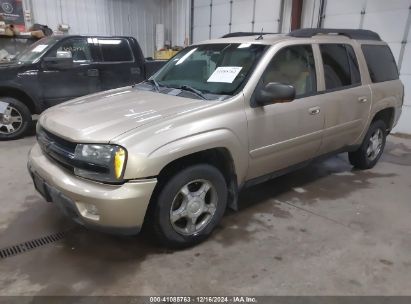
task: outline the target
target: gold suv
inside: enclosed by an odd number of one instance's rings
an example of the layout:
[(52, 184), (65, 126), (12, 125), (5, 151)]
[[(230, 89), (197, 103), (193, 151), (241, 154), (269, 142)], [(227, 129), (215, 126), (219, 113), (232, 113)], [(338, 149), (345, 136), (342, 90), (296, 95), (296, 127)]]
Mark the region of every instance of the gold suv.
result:
[(164, 245), (181, 247), (194, 244), (205, 239), (219, 223), (227, 207), (236, 209), (239, 189), (276, 177), (309, 163), (320, 156), (348, 152), (351, 164), (360, 169), (369, 169), (375, 165), (383, 152), (387, 135), (399, 119), (403, 102), (404, 89), (399, 77), (396, 64), (388, 45), (375, 33), (366, 30), (303, 29), (288, 34), (234, 35), (193, 45), (180, 52), (149, 80), (131, 87), (121, 88), (76, 99), (49, 109), (41, 115), (37, 129), (37, 143), (30, 152), (28, 167), (36, 188), (44, 198), (60, 207), (64, 213), (83, 225), (117, 233), (136, 234), (143, 228), (152, 231)]

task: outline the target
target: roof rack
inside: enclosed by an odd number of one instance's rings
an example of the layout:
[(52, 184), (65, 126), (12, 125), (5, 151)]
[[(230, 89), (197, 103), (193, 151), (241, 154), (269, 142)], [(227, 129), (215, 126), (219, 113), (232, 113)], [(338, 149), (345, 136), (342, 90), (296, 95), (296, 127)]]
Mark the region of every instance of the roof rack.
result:
[(247, 36), (257, 36), (262, 35), (275, 34), (279, 34), (277, 33), (259, 32), (235, 32), (227, 34), (226, 34), (220, 38), (240, 37)]
[(294, 37), (299, 37), (303, 38), (312, 37), (318, 34), (333, 34), (342, 35), (348, 37), (352, 39), (361, 40), (373, 40), (382, 41), (379, 35), (373, 31), (360, 29), (341, 29), (319, 28), (305, 28), (301, 29), (292, 31), (287, 35)]

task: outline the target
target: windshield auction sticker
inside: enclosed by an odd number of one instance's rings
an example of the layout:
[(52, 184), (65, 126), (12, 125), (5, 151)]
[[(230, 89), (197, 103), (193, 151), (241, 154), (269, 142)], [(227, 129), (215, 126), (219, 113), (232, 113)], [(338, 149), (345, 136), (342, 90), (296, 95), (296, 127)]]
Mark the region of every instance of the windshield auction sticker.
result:
[(207, 81), (208, 82), (230, 83), (232, 83), (239, 73), (241, 71), (242, 67), (236, 67), (230, 66), (232, 67), (218, 67), (209, 78)]
[(32, 52), (39, 53), (43, 52), (46, 49), (48, 45), (41, 44), (37, 46), (32, 50)]

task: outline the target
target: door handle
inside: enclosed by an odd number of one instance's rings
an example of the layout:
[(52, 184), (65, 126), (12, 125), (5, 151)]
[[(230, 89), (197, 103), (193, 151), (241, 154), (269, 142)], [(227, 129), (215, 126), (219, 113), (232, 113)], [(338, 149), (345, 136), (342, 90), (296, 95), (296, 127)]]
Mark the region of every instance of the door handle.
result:
[(134, 67), (130, 68), (131, 75), (132, 74), (141, 74), (141, 69), (138, 67)]
[(87, 72), (87, 76), (92, 77), (98, 77), (99, 75), (99, 70), (97, 69), (88, 69)]
[(368, 101), (367, 97), (363, 96), (364, 97), (359, 97), (358, 100), (360, 103), (364, 103)]
[(316, 115), (320, 113), (321, 109), (320, 111), (320, 107), (314, 107), (309, 109), (309, 113), (312, 115)]

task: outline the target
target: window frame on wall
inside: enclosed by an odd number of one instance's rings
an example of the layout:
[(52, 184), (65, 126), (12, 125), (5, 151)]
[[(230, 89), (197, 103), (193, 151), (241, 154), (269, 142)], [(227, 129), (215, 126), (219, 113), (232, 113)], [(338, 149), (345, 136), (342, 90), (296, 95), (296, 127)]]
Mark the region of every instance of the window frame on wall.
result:
[[(330, 42), (323, 42), (316, 44), (318, 45), (319, 55), (321, 59), (321, 66), (323, 74), (324, 88), (322, 91), (319, 91), (321, 94), (354, 88), (362, 85), (361, 70), (360, 71), (358, 56), (355, 50), (354, 46), (349, 43), (345, 43), (337, 42), (334, 43)], [(327, 88), (327, 84), (325, 66), (323, 53), (322, 46), (332, 46), (334, 45), (344, 46), (346, 52), (350, 78), (350, 84), (346, 85), (339, 86), (331, 88)], [(356, 71), (353, 70), (353, 66), (356, 67)]]

